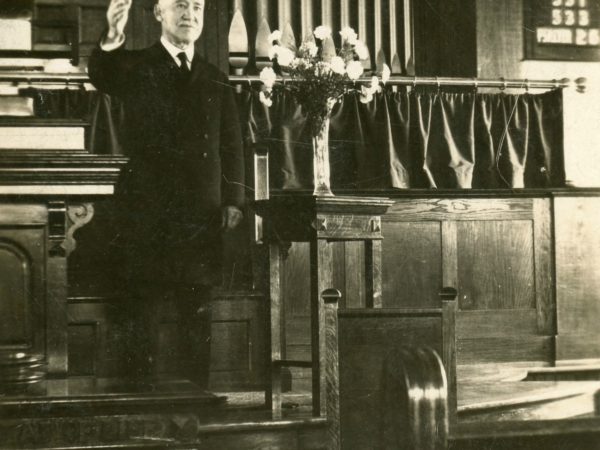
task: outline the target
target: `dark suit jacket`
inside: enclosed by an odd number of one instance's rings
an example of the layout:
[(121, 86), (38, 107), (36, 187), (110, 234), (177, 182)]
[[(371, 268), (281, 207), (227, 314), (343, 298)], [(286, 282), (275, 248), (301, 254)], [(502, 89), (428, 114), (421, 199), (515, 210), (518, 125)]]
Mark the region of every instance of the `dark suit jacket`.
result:
[(225, 75), (196, 54), (192, 63), (191, 75), (184, 80), (179, 68), (159, 41), (151, 47), (136, 52), (121, 48), (107, 53), (98, 48), (90, 56), (88, 71), (91, 81), (99, 90), (122, 99), (125, 109), (124, 148), (130, 160), (118, 185), (118, 192), (127, 222), (122, 231), (135, 259), (145, 258), (148, 265), (152, 259), (165, 261), (165, 256), (177, 254), (182, 248), (188, 249), (200, 241), (211, 241), (220, 223), (220, 207), (228, 205), (241, 206), (244, 199), (244, 163), (240, 125), (233, 92)]

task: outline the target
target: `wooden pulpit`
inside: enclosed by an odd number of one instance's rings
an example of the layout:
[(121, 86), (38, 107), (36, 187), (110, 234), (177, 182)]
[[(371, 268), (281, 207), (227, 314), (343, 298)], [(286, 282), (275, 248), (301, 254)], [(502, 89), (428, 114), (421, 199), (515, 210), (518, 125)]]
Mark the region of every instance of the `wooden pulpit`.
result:
[(21, 376), (35, 382), (44, 370), (50, 378), (66, 377), (68, 372), (67, 257), (75, 248), (74, 232), (93, 218), (93, 202), (103, 197), (112, 195), (121, 168), (126, 162), (126, 158), (94, 155), (78, 150), (35, 150), (5, 149), (0, 152), (0, 320), (0, 352), (4, 355), (22, 354), (43, 355), (45, 367)]
[[(271, 348), (269, 365), (271, 371), (272, 389), (267, 388), (266, 401), (272, 409), (274, 417), (281, 417), (281, 396), (279, 390), (279, 370), (283, 367), (310, 367), (312, 371), (312, 401), (313, 415), (326, 417), (332, 421), (339, 412), (339, 405), (334, 393), (338, 387), (337, 368), (330, 364), (330, 358), (337, 358), (337, 340), (327, 339), (326, 315), (333, 287), (333, 242), (338, 241), (365, 241), (365, 272), (367, 305), (376, 308), (381, 308), (381, 248), (382, 242), (381, 217), (394, 202), (381, 198), (338, 196), (320, 197), (295, 193), (283, 193), (264, 200), (255, 201), (256, 213), (263, 218), (263, 242), (268, 243), (269, 251), (270, 319)], [(311, 361), (283, 361), (282, 336), (283, 332), (282, 307), (284, 301), (281, 286), (281, 268), (283, 255), (292, 242), (309, 242), (310, 248), (311, 343), (312, 353)], [(332, 344), (336, 348), (327, 348)]]

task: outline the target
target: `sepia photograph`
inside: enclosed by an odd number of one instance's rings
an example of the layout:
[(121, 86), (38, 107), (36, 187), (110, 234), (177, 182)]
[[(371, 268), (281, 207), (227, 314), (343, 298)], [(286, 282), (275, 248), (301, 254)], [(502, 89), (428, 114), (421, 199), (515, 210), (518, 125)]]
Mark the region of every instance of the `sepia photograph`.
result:
[(0, 0), (0, 450), (600, 450), (600, 0)]

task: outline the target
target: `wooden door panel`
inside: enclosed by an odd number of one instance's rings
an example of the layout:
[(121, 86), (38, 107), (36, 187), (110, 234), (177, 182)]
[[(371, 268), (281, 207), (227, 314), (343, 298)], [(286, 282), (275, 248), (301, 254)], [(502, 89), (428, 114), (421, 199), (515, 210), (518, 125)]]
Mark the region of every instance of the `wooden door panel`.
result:
[(457, 224), (457, 260), (459, 287), (459, 306), (461, 310), (498, 309), (535, 309), (535, 284), (533, 250), (533, 221), (515, 220), (505, 221), (491, 220), (489, 221), (462, 221)]
[(44, 352), (45, 328), (44, 316), (45, 314), (44, 279), (45, 228), (35, 226), (24, 226), (17, 228), (8, 227), (4, 228), (0, 227), (0, 316), (4, 318), (0, 327), (0, 348), (26, 348), (40, 352)]
[(383, 306), (387, 308), (396, 307), (427, 307), (434, 306), (439, 302), (438, 293), (442, 283), (442, 256), (441, 223), (436, 221), (406, 222), (384, 220), (383, 227), (384, 241), (382, 258), (383, 262)]

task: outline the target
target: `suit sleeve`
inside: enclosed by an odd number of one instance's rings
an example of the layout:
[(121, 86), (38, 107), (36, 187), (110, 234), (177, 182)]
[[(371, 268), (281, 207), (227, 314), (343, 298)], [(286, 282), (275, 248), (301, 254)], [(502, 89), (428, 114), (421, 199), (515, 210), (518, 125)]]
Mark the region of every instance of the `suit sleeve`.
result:
[(93, 51), (89, 58), (88, 67), (88, 75), (93, 85), (100, 91), (112, 95), (122, 97), (126, 94), (130, 70), (133, 63), (132, 52), (125, 50), (123, 45), (118, 49), (110, 51), (103, 51), (99, 44)]
[(232, 206), (243, 207), (245, 196), (245, 167), (243, 146), (241, 129), (238, 112), (234, 96), (234, 89), (229, 85), (228, 80), (224, 77), (225, 86), (223, 92), (221, 118), (220, 141), (220, 149), (222, 172), (222, 202), (223, 206)]

